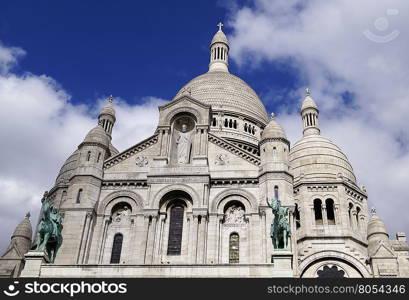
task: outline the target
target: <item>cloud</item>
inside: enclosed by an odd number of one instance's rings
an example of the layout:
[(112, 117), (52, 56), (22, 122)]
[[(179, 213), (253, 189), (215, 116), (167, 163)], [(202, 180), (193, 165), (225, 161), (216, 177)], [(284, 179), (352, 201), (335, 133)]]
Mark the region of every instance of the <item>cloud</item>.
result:
[[(12, 72), (12, 67), (18, 63), (18, 59), (25, 53), (22, 49), (14, 47), (7, 47), (0, 43), (0, 138), (1, 142), (0, 157), (0, 255), (7, 246), (11, 234), (16, 226), (24, 217), (27, 211), (31, 211), (33, 227), (36, 224), (41, 197), (44, 191), (51, 188), (60, 168), (65, 160), (79, 145), (89, 130), (97, 124), (96, 118), (100, 108), (106, 103), (106, 99), (96, 99), (94, 106), (73, 105), (70, 100), (70, 95), (54, 80), (50, 76), (27, 73), (19, 75)], [(117, 121), (113, 130), (113, 143), (120, 151), (153, 134), (159, 116), (157, 106), (165, 101), (154, 97), (147, 97), (140, 100), (141, 104), (128, 104), (124, 99), (118, 98), (114, 100), (117, 114)]]
[[(358, 3), (346, 0), (326, 1), (277, 0), (273, 1), (257, 0), (247, 6), (237, 7), (230, 11), (229, 26), (234, 30), (230, 38), (232, 59), (243, 68), (251, 67), (255, 72), (264, 66), (264, 62), (275, 64), (284, 64), (295, 71), (299, 89), (287, 91), (285, 104), (279, 106), (278, 117), (293, 143), (301, 137), (301, 122), (298, 111), (303, 94), (303, 87), (309, 86), (320, 109), (321, 131), (323, 135), (333, 140), (344, 150), (351, 162), (360, 183), (365, 185), (369, 194), (369, 206), (377, 206), (379, 215), (383, 217), (390, 232), (409, 230), (409, 219), (403, 216), (401, 208), (408, 208), (407, 197), (409, 190), (409, 133), (407, 129), (407, 117), (409, 113), (409, 56), (408, 15), (409, 1), (377, 1), (363, 0)], [(363, 34), (366, 29), (382, 38), (395, 31), (399, 31), (400, 35), (385, 43), (379, 43)]]

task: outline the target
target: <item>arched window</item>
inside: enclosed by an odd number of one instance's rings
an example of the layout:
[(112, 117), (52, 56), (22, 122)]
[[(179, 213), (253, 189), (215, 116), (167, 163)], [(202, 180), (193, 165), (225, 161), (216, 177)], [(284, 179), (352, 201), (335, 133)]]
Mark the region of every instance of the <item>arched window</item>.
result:
[(229, 263), (239, 263), (239, 235), (236, 233), (232, 233), (231, 235), (230, 233), (229, 244)]
[(253, 125), (252, 129), (252, 133), (254, 136), (255, 132), (255, 127)]
[(111, 255), (111, 258), (110, 263), (112, 264), (116, 263), (120, 263), (121, 251), (122, 251), (123, 235), (119, 233), (116, 233), (114, 237)]
[(247, 123), (245, 123), (244, 127), (244, 131), (247, 132)]
[(357, 227), (359, 230), (360, 226), (359, 221), (360, 211), (361, 211), (360, 207), (357, 206), (356, 209), (356, 221)]
[(216, 126), (216, 118), (213, 118), (212, 122), (212, 126)]
[(238, 121), (234, 120), (233, 125), (234, 129), (237, 129), (237, 122)]
[(334, 201), (331, 199), (326, 199), (326, 205), (327, 217), (328, 225), (335, 225), (335, 220), (334, 205)]
[(320, 199), (315, 199), (314, 202), (314, 207), (315, 221), (316, 225), (321, 225), (323, 224), (322, 213), (322, 203)]
[(228, 121), (226, 118), (224, 122), (224, 127), (228, 127)]
[(90, 161), (91, 155), (91, 151), (88, 151), (86, 159), (88, 161)]
[(81, 202), (82, 194), (83, 190), (81, 189), (79, 189), (77, 196), (76, 203), (80, 203)]
[(101, 153), (99, 151), (97, 158), (97, 164), (99, 162), (101, 157)]
[(295, 204), (294, 216), (296, 225), (296, 229), (300, 228), (301, 226), (300, 219), (300, 215), (298, 207), (298, 204)]
[(176, 204), (171, 208), (170, 213), (170, 220), (169, 231), (168, 244), (167, 255), (180, 255), (181, 253), (182, 237), (183, 229), (184, 207), (180, 204)]
[(230, 119), (229, 122), (229, 128), (232, 128), (233, 126), (232, 119)]
[(348, 213), (349, 217), (349, 221), (351, 228), (353, 227), (352, 220), (352, 214), (353, 204), (351, 203), (349, 203)]
[(279, 190), (278, 186), (275, 186), (274, 189), (274, 199), (279, 199)]

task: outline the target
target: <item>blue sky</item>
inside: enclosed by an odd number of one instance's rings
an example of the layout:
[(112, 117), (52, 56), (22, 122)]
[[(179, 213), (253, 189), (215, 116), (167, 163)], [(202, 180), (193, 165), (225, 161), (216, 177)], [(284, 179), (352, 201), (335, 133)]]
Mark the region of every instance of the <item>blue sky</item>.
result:
[[(51, 188), (60, 167), (96, 123), (96, 115), (109, 94), (114, 94), (117, 118), (113, 133), (113, 143), (121, 151), (154, 133), (158, 116), (157, 106), (171, 99), (186, 82), (208, 70), (209, 44), (219, 21), (225, 22), (224, 30), (230, 41), (230, 72), (242, 78), (257, 92), (269, 111), (274, 112), (293, 144), (303, 136), (299, 110), (305, 87), (309, 86), (320, 109), (321, 134), (334, 141), (345, 153), (353, 166), (359, 185), (365, 185), (369, 195), (369, 206), (376, 206), (379, 214), (386, 222), (392, 237), (396, 231), (409, 231), (409, 218), (396, 218), (408, 205), (409, 183), (409, 132), (406, 125), (409, 112), (409, 2), (405, 0), (361, 0), (359, 7), (351, 0), (324, 1), (320, 0), (171, 1), (22, 1), (0, 1), (0, 138), (2, 145), (0, 153), (0, 251), (4, 248), (15, 225), (31, 210), (35, 220), (43, 190)], [(379, 43), (365, 35), (366, 30), (382, 39), (398, 32), (392, 39)]]
[[(28, 53), (20, 62), (16, 71), (24, 72), (28, 70), (36, 74), (47, 74), (63, 85), (64, 89), (70, 93), (73, 103), (86, 102), (112, 93), (132, 103), (140, 101), (142, 97), (153, 95), (165, 99), (171, 99), (180, 87), (194, 77), (207, 71), (209, 57), (208, 50), (210, 40), (217, 29), (216, 23), (225, 20), (228, 13), (229, 2), (215, 1), (154, 1), (134, 1), (31, 1), (9, 1), (0, 3), (0, 28), (1, 40), (7, 45), (18, 45)], [(288, 71), (276, 68), (274, 63), (270, 63), (268, 67), (250, 71), (246, 68), (239, 68), (231, 61), (230, 71), (245, 78), (260, 94), (270, 98), (270, 87), (285, 88), (294, 79)], [(228, 34), (230, 30), (226, 25), (223, 30)]]

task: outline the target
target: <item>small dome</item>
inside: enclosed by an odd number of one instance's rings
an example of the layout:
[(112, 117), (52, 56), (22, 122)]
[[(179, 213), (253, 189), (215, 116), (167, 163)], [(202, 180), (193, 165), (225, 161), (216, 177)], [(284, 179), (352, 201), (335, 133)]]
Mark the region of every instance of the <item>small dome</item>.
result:
[(32, 236), (32, 228), (30, 220), (29, 221), (30, 214), (28, 213), (24, 219), (16, 228), (12, 236), (12, 238), (17, 237), (23, 237), (28, 239), (31, 240)]
[(377, 235), (379, 239), (384, 240), (388, 240), (389, 236), (387, 232), (386, 226), (380, 217), (376, 215), (376, 213), (375, 209), (372, 209), (372, 215), (368, 223), (367, 230), (367, 238), (369, 239), (372, 235)]
[(109, 137), (104, 130), (100, 125), (97, 125), (97, 126), (90, 130), (88, 134), (86, 136), (84, 140), (84, 143), (98, 143), (103, 145), (107, 147), (109, 147), (110, 142), (110, 138)]
[(78, 149), (71, 154), (67, 160), (66, 160), (61, 168), (56, 180), (56, 184), (63, 183), (68, 183), (69, 180), (71, 176), (77, 165), (78, 160), (79, 156), (79, 151)]
[(303, 178), (307, 180), (317, 181), (318, 180), (335, 181), (343, 177), (352, 183), (356, 184), (356, 179), (351, 165), (346, 156), (339, 147), (329, 140), (319, 135), (312, 135), (304, 137), (293, 146), (290, 151), (290, 164), (295, 181), (299, 180)]
[(212, 40), (210, 45), (212, 45), (219, 42), (224, 43), (227, 45), (229, 45), (229, 43), (227, 38), (223, 31), (219, 29), (219, 31), (217, 31)]
[(112, 103), (110, 101), (109, 103), (105, 105), (102, 109), (100, 113), (100, 117), (102, 115), (110, 115), (114, 117), (115, 117), (115, 110)]
[(276, 121), (274, 116), (272, 116), (269, 123), (268, 124), (263, 131), (261, 136), (261, 140), (271, 138), (282, 138), (287, 139), (286, 135), (283, 129), (280, 124)]
[(318, 110), (318, 108), (315, 102), (312, 98), (311, 96), (307, 95), (304, 100), (302, 106), (301, 111), (302, 111), (308, 108), (313, 108)]

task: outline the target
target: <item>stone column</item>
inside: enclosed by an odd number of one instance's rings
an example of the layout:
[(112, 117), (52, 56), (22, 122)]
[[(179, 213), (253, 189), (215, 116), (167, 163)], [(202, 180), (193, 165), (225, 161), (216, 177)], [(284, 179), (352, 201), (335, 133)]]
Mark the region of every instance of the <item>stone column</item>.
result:
[(80, 264), (84, 264), (85, 263), (89, 246), (91, 233), (92, 213), (93, 212), (87, 212), (86, 217), (84, 231), (84, 236), (81, 245), (82, 246), (80, 250), (81, 252), (78, 263)]
[(322, 207), (322, 215), (323, 225), (327, 226), (328, 225), (327, 212), (326, 205), (323, 204)]
[(207, 242), (207, 243), (206, 263), (211, 264), (216, 263), (216, 252), (218, 233), (218, 221), (217, 214), (210, 214), (208, 223)]
[(103, 222), (103, 231), (101, 240), (100, 244), (100, 248), (98, 260), (99, 264), (102, 264), (104, 255), (106, 241), (107, 237), (107, 233), (110, 221), (110, 217), (109, 216), (105, 216)]
[(90, 250), (90, 253), (88, 263), (95, 264), (99, 262), (99, 256), (101, 252), (103, 240), (103, 235), (105, 232), (106, 221), (104, 216), (100, 216), (96, 218), (95, 230), (93, 234)]
[(166, 217), (166, 213), (161, 213), (159, 217), (159, 220), (157, 226), (155, 243), (154, 250), (154, 263), (159, 264), (161, 261), (161, 248), (163, 243), (163, 239), (164, 225)]
[(152, 264), (153, 260), (154, 248), (156, 236), (156, 228), (158, 216), (156, 215), (151, 215), (150, 218), (151, 220), (149, 226), (147, 244), (145, 259), (145, 264)]
[(353, 231), (356, 231), (358, 229), (358, 225), (356, 220), (357, 212), (356, 210), (352, 210), (351, 212), (352, 226)]
[(261, 263), (263, 262), (262, 249), (262, 240), (260, 228), (262, 227), (260, 222), (261, 220), (260, 215), (257, 213), (249, 216), (249, 220), (250, 220), (248, 225), (250, 234), (249, 238), (250, 248), (249, 259), (248, 263)]
[(198, 215), (192, 215), (192, 220), (190, 226), (190, 235), (189, 239), (190, 243), (189, 247), (190, 247), (189, 251), (190, 263), (195, 264), (196, 264), (197, 258), (197, 251), (198, 231)]
[(198, 231), (198, 246), (197, 263), (204, 263), (206, 243), (206, 236), (207, 220), (207, 216), (205, 215), (201, 215)]
[(260, 228), (261, 244), (261, 249), (262, 257), (261, 262), (264, 263), (268, 262), (266, 254), (266, 250), (267, 236), (266, 231), (267, 233), (266, 220), (266, 214), (265, 210), (261, 210), (260, 213), (261, 224)]

